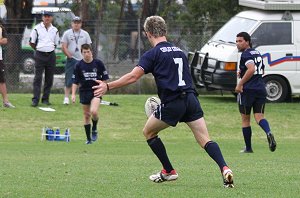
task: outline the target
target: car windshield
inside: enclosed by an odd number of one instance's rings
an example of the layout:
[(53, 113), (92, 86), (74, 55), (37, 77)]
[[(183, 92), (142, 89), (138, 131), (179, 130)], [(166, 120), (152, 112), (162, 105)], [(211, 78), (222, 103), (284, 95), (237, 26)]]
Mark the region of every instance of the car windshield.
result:
[(239, 17), (235, 16), (230, 20), (214, 35), (210, 41), (224, 42), (229, 43), (236, 43), (235, 38), (236, 40), (236, 35), (240, 32), (250, 32), (251, 28), (252, 30), (254, 26), (257, 22), (256, 20), (253, 20)]

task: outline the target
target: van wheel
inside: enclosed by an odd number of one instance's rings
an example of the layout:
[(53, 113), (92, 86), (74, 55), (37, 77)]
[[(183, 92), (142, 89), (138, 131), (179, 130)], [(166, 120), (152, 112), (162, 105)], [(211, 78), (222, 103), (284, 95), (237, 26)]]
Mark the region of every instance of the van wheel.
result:
[(36, 62), (33, 56), (34, 55), (25, 55), (22, 60), (22, 68), (23, 72), (27, 74), (31, 74), (34, 73), (35, 66)]
[(270, 102), (282, 102), (286, 100), (288, 93), (288, 87), (285, 81), (285, 80), (278, 76), (266, 76), (264, 79), (264, 81), (266, 85), (267, 96), (267, 100)]

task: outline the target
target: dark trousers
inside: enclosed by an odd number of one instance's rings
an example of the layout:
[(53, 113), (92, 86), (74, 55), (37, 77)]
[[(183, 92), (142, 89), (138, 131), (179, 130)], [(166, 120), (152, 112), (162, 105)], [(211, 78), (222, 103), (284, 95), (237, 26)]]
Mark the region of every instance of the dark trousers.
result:
[(56, 56), (54, 51), (50, 53), (47, 53), (36, 51), (35, 56), (36, 63), (35, 68), (35, 75), (33, 83), (33, 96), (32, 100), (36, 102), (39, 102), (40, 97), (41, 93), (41, 89), (43, 76), (44, 71), (45, 71), (45, 75), (44, 86), (43, 92), (42, 101), (47, 100), (49, 100), (50, 93), (53, 83), (55, 66), (56, 62)]

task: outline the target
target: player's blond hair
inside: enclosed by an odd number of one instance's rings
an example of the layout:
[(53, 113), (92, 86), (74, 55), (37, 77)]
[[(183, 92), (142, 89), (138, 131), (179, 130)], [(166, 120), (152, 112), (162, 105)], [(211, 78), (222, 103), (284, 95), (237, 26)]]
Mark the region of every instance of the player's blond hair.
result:
[(145, 32), (148, 32), (152, 34), (155, 38), (159, 37), (166, 36), (167, 32), (167, 26), (165, 21), (162, 17), (158, 16), (149, 16), (151, 17), (147, 17), (144, 24), (144, 28)]

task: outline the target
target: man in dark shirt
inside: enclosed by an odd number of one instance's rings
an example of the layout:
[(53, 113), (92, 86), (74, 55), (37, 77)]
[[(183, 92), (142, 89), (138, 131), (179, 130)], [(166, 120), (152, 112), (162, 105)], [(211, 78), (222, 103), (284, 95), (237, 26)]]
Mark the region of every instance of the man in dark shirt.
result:
[(236, 93), (238, 93), (238, 98), (239, 110), (241, 114), (242, 120), (242, 130), (246, 147), (240, 152), (247, 153), (253, 153), (251, 142), (252, 130), (251, 131), (250, 119), (251, 109), (253, 109), (254, 117), (256, 121), (265, 132), (266, 133), (269, 145), (269, 149), (274, 152), (276, 148), (276, 142), (274, 136), (271, 132), (268, 121), (264, 117), (264, 111), (266, 99), (266, 91), (265, 84), (262, 77), (264, 70), (265, 66), (261, 55), (258, 51), (252, 48), (251, 42), (251, 38), (249, 34), (245, 32), (240, 32), (242, 33), (237, 34), (236, 40), (236, 44), (239, 52), (242, 52), (239, 66), (239, 70), (238, 74), (240, 79), (235, 89)]
[[(91, 47), (89, 44), (82, 44), (81, 49), (83, 59), (76, 64), (74, 69), (72, 91), (72, 102), (74, 103), (77, 97), (75, 96), (78, 85), (79, 89), (80, 102), (83, 106), (84, 120), (84, 126), (86, 134), (87, 139), (86, 144), (90, 144), (94, 141), (96, 141), (98, 136), (97, 125), (99, 119), (98, 110), (100, 105), (101, 97), (95, 97), (93, 91), (92, 87), (97, 84), (95, 80), (101, 80), (105, 82), (109, 77), (105, 67), (103, 63), (98, 59), (93, 59)], [(92, 138), (91, 135), (91, 126), (90, 121), (92, 117)]]
[(219, 147), (217, 143), (210, 140), (205, 121), (203, 117), (203, 112), (192, 84), (192, 79), (189, 70), (188, 62), (187, 58), (181, 49), (168, 42), (166, 38), (167, 28), (164, 19), (158, 16), (152, 16), (147, 18), (144, 24), (144, 29), (148, 39), (153, 48), (146, 52), (141, 58), (137, 66), (131, 72), (126, 74), (119, 79), (109, 83), (105, 83), (97, 81), (100, 84), (94, 87), (96, 96), (101, 96), (111, 89), (122, 87), (135, 82), (145, 74), (152, 73), (155, 79), (159, 96), (161, 103), (156, 110), (148, 119), (144, 127), (143, 132), (149, 146), (161, 162), (163, 169), (157, 173), (150, 176), (150, 180), (157, 183), (167, 181), (177, 180), (178, 176), (169, 159), (164, 145), (162, 141), (157, 135), (160, 131), (170, 126), (176, 126), (178, 122), (185, 122), (191, 129), (199, 145), (206, 150), (209, 155), (219, 166), (224, 182), (224, 187), (233, 187), (233, 174), (226, 164)]

